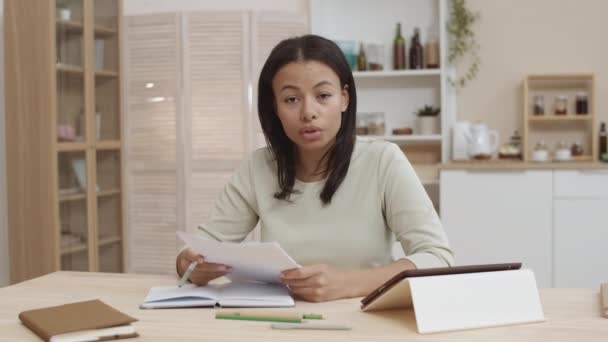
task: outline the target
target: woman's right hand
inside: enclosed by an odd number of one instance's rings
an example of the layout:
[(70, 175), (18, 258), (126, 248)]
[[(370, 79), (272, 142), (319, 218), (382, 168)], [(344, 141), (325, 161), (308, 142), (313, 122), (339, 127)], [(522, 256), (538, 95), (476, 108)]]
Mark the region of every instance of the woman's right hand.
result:
[(209, 263), (205, 262), (204, 257), (196, 253), (191, 248), (186, 248), (177, 256), (177, 267), (178, 273), (181, 277), (193, 261), (197, 261), (197, 266), (191, 274), (189, 280), (194, 284), (201, 286), (205, 286), (209, 281), (225, 275), (231, 271), (231, 267), (223, 264)]

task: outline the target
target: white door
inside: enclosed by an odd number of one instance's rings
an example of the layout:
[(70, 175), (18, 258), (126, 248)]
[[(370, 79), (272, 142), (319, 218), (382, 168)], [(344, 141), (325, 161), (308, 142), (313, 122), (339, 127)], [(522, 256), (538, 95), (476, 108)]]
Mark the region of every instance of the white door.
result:
[(458, 265), (509, 262), (523, 262), (523, 267), (533, 269), (539, 287), (551, 287), (552, 243), (552, 172), (543, 170), (521, 171), (484, 171), (444, 170), (441, 172), (440, 195), (441, 218), (445, 228)]
[(556, 287), (573, 287), (598, 288), (601, 283), (608, 282), (608, 224), (606, 220), (606, 213), (608, 209), (608, 199), (556, 199), (554, 203), (555, 265), (554, 283)]

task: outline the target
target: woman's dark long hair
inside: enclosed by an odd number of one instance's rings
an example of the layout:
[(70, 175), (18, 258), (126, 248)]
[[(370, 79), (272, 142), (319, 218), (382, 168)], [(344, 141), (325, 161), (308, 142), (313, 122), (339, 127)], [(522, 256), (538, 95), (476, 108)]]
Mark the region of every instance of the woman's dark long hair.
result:
[(296, 146), (287, 136), (276, 112), (275, 99), (272, 86), (273, 78), (280, 69), (288, 63), (302, 61), (315, 61), (323, 63), (332, 69), (339, 77), (341, 90), (346, 86), (349, 96), (349, 103), (347, 109), (341, 114), (341, 125), (336, 137), (335, 144), (327, 151), (322, 160), (327, 158), (326, 183), (320, 195), (320, 199), (324, 205), (328, 204), (347, 174), (356, 139), (355, 131), (356, 109), (356, 88), (350, 67), (344, 55), (335, 43), (322, 37), (314, 35), (305, 35), (298, 37), (283, 40), (273, 49), (265, 63), (260, 75), (258, 89), (258, 111), (260, 123), (270, 150), (277, 163), (278, 183), (281, 190), (274, 194), (277, 199), (289, 200), (294, 190), (296, 171)]

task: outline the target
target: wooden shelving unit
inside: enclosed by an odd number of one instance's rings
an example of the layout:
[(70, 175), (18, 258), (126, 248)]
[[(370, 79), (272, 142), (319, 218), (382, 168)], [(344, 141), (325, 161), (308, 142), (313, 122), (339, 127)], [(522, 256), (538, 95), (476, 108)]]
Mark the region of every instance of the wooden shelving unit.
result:
[[(123, 235), (123, 148), (119, 58), (122, 0), (74, 0), (67, 2), (67, 11), (56, 9), (56, 0), (5, 0), (6, 17), (6, 47), (7, 83), (16, 85), (7, 89), (7, 127), (11, 127), (7, 135), (8, 153), (8, 189), (11, 271), (11, 282), (18, 282), (59, 270), (122, 272), (124, 268)], [(32, 19), (31, 13), (45, 14)], [(62, 237), (67, 237), (68, 245), (62, 244)]]
[(70, 74), (74, 74), (81, 77), (84, 71), (84, 68), (80, 66), (71, 65), (63, 64), (57, 64), (56, 69), (57, 67), (57, 72), (62, 73)]
[(353, 71), (353, 76), (355, 79), (362, 78), (381, 78), (404, 77), (410, 77), (433, 76), (440, 76), (443, 70), (436, 68), (438, 69), (430, 69), (408, 70), (393, 70), (371, 71)]
[(97, 70), (99, 71), (95, 71), (95, 76), (102, 77), (106, 77), (111, 78), (118, 77), (118, 72), (110, 70)]
[[(424, 184), (433, 186), (426, 188), (438, 209), (438, 196), (439, 164), (447, 160), (450, 153), (449, 140), (443, 138), (449, 136), (455, 111), (455, 94), (448, 81), (450, 70), (447, 61), (448, 38), (446, 28), (446, 24), (449, 13), (449, 0), (434, 0), (419, 2), (412, 0), (388, 0), (380, 2), (354, 2), (346, 0), (312, 0), (310, 4), (311, 12), (311, 32), (334, 40), (343, 42), (346, 50), (349, 43), (358, 47), (351, 53), (357, 56), (360, 44), (374, 43), (380, 46), (373, 56), (367, 55), (368, 61), (375, 57), (384, 70), (353, 71), (357, 92), (358, 120), (357, 126), (364, 132), (366, 127), (370, 131), (370, 125), (364, 114), (382, 114), (385, 127), (385, 135), (363, 135), (361, 136), (390, 141), (399, 145), (416, 170), (419, 177)], [(433, 31), (439, 45), (439, 68), (394, 70), (392, 59), (393, 53), (392, 48), (397, 22), (402, 24), (402, 34), (406, 40), (408, 49), (415, 26), (424, 31), (422, 44), (428, 43), (429, 31)], [(441, 108), (436, 131), (431, 135), (420, 134), (420, 126), (415, 113), (426, 105)], [(392, 130), (409, 127), (413, 130), (413, 135), (392, 135)]]
[(81, 33), (82, 33), (83, 29), (83, 23), (78, 21), (70, 20), (65, 21), (63, 20), (57, 20), (56, 22), (57, 30), (65, 30), (66, 32)]
[[(71, 254), (82, 252), (87, 252), (88, 246), (85, 242), (80, 243), (61, 248), (61, 255), (64, 256)], [(110, 237), (105, 237), (98, 239), (98, 246), (101, 247), (121, 242), (123, 237), (117, 236), (112, 236)]]
[(586, 121), (593, 120), (594, 116), (592, 113), (587, 115), (572, 115), (558, 116), (554, 115), (550, 116), (537, 116), (539, 117), (532, 116), (528, 118), (528, 122), (547, 122), (566, 121), (564, 122), (573, 121)]
[(105, 37), (116, 35), (118, 32), (115, 28), (109, 27), (105, 27), (100, 25), (96, 25), (94, 29), (95, 34), (96, 36)]
[[(86, 194), (82, 193), (74, 193), (76, 194), (60, 195), (59, 196), (59, 201), (62, 202), (74, 201), (83, 200), (86, 198)], [(112, 189), (110, 190), (106, 190), (97, 192), (97, 197), (99, 198), (112, 196), (121, 194), (121, 190), (119, 189)]]
[(441, 142), (442, 136), (438, 134), (434, 135), (417, 135), (413, 134), (411, 135), (361, 135), (361, 137), (371, 138), (372, 139), (385, 140), (393, 142), (425, 143), (436, 144), (440, 144)]
[[(595, 101), (596, 94), (595, 83), (595, 78), (593, 74), (544, 74), (540, 75), (529, 75), (524, 79), (523, 94), (524, 103), (523, 114), (524, 131), (523, 136), (524, 161), (531, 161), (531, 153), (534, 147), (538, 142), (542, 141), (547, 145), (551, 156), (559, 141), (564, 141), (569, 146), (575, 142), (580, 143), (583, 148), (583, 156), (573, 156), (570, 162), (592, 162), (597, 161), (598, 141), (596, 122)], [(576, 113), (575, 98), (576, 94), (581, 92), (587, 95), (587, 113)], [(563, 95), (567, 100), (567, 113), (560, 115), (555, 114), (555, 99)], [(542, 97), (544, 114), (534, 114), (534, 101), (536, 95)]]

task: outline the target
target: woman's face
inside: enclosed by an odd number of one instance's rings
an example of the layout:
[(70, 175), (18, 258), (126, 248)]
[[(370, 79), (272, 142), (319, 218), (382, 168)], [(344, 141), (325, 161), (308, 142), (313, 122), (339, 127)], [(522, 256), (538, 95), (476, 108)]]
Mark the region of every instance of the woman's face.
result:
[(276, 111), (286, 134), (297, 146), (300, 151), (318, 151), (323, 152), (333, 144), (341, 125), (341, 114), (347, 109), (349, 99), (347, 89), (341, 87), (338, 75), (329, 67), (321, 62), (313, 61), (300, 61), (287, 64), (280, 69), (273, 78), (272, 84), (275, 100)]

